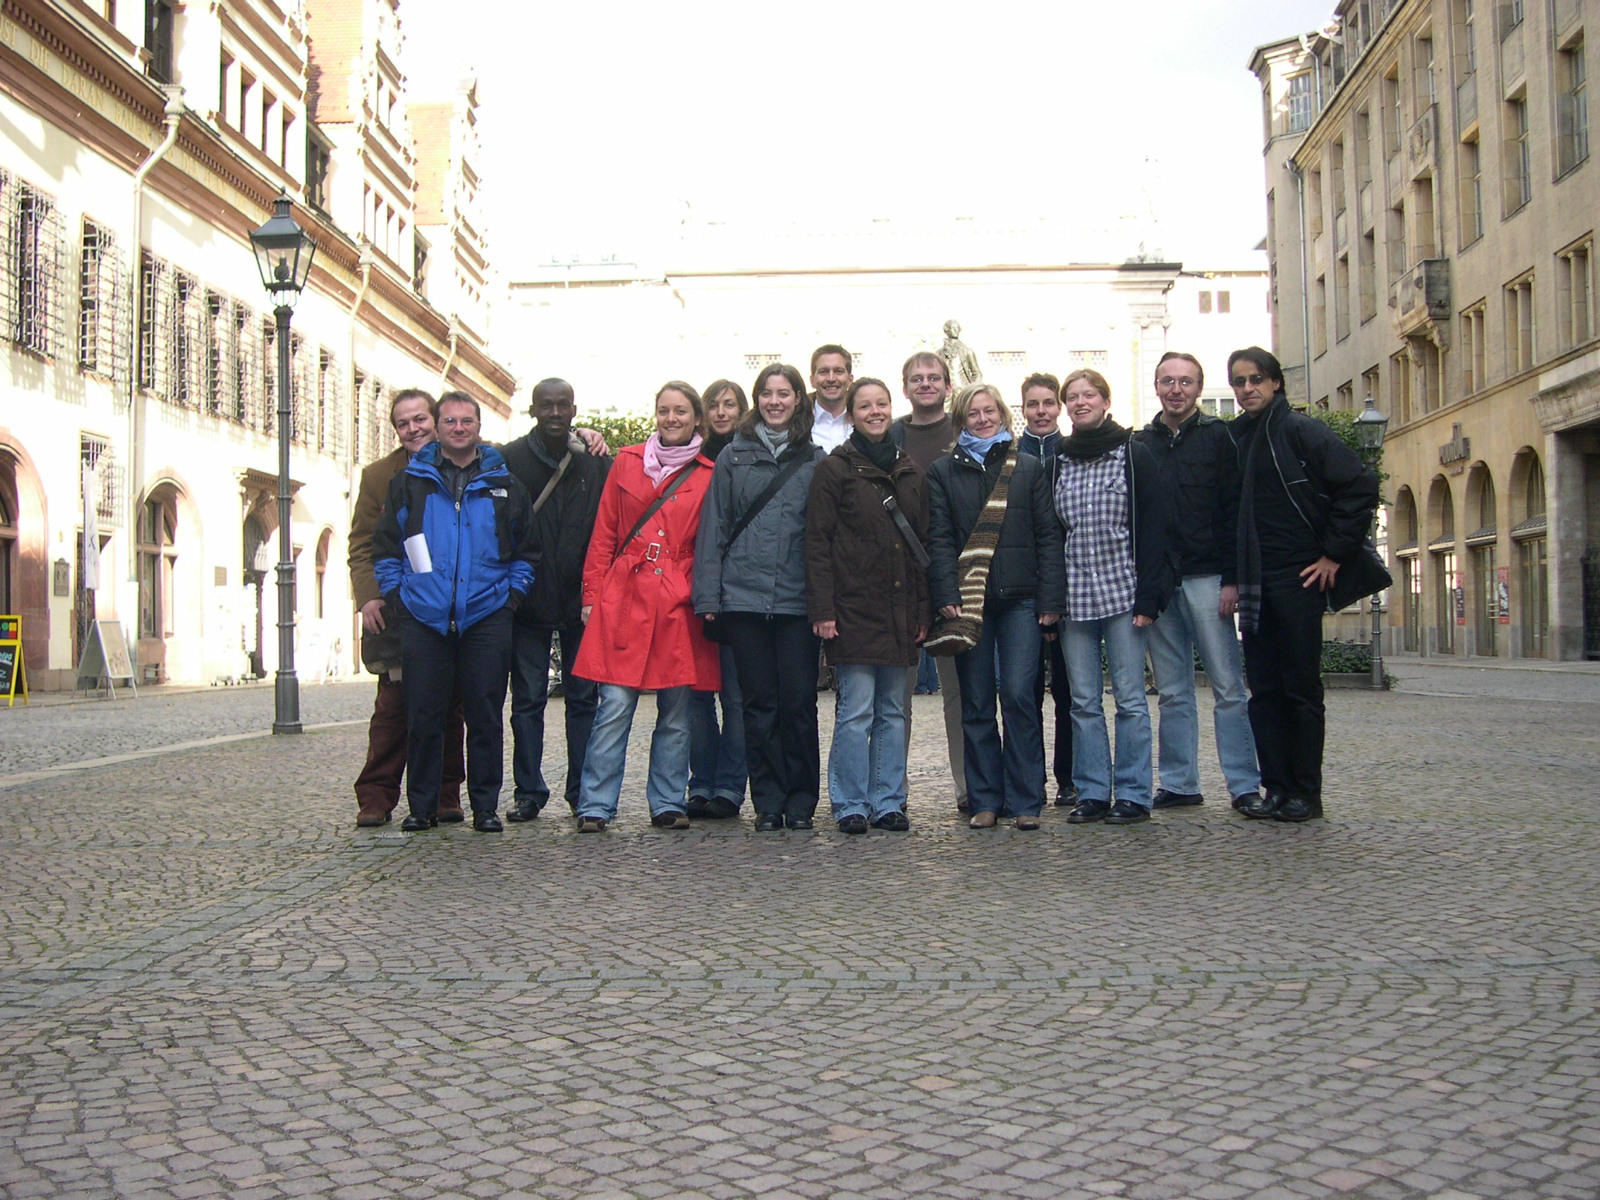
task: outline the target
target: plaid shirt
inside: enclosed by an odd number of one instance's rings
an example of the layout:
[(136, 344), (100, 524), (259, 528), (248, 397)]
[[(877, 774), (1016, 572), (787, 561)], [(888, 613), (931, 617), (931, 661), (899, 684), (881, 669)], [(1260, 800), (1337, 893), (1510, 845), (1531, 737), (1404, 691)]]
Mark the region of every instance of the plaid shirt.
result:
[(1067, 580), (1067, 620), (1092, 620), (1128, 612), (1133, 608), (1136, 591), (1136, 573), (1132, 550), (1131, 512), (1126, 461), (1128, 448), (1125, 444), (1099, 458), (1085, 461), (1061, 455), (1055, 498), (1056, 509), (1066, 531), (1064, 552)]

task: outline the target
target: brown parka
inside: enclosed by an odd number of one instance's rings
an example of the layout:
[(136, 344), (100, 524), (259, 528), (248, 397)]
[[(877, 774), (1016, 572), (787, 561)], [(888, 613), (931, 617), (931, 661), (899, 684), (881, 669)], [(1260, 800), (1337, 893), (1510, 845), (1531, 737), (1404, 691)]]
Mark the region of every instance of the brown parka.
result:
[(882, 500), (890, 490), (925, 550), (930, 512), (926, 476), (902, 451), (887, 472), (875, 466), (848, 440), (817, 464), (809, 495), (805, 547), (808, 612), (812, 622), (836, 621), (839, 635), (824, 643), (828, 663), (915, 667), (918, 657), (917, 629), (929, 626), (932, 618), (930, 593), (926, 575)]

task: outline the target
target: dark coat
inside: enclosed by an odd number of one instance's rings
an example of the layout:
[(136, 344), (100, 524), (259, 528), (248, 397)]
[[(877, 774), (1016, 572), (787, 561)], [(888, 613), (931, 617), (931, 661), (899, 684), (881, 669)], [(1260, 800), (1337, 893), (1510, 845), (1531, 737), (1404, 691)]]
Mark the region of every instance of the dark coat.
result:
[(902, 451), (888, 472), (873, 465), (859, 449), (846, 442), (816, 466), (808, 501), (805, 556), (809, 616), (812, 622), (837, 621), (838, 636), (824, 643), (829, 663), (912, 667), (918, 660), (917, 627), (930, 625), (932, 616), (926, 572), (917, 562), (882, 498), (889, 490), (926, 551), (929, 502), (925, 475)]
[[(580, 624), (581, 595), (585, 557), (595, 525), (603, 483), (613, 460), (608, 456), (592, 457), (576, 438), (568, 445), (573, 460), (534, 520), (533, 534), (538, 553), (532, 591), (517, 610), (516, 623), (539, 628), (569, 628)], [(537, 498), (557, 470), (532, 445), (538, 434), (532, 432), (501, 447), (507, 469), (521, 482), (531, 498)]]
[[(1038, 613), (1063, 613), (1065, 604), (1065, 568), (1062, 550), (1063, 534), (1052, 502), (1047, 475), (1038, 458), (1019, 454), (1010, 487), (1007, 509), (987, 580), (987, 600), (1034, 599)], [(960, 604), (958, 558), (994, 486), (1001, 464), (1016, 443), (998, 443), (981, 465), (961, 446), (935, 462), (928, 472), (930, 488), (929, 577), (934, 609)]]
[(1169, 499), (1170, 541), (1179, 577), (1220, 575), (1223, 586), (1237, 583), (1237, 557), (1235, 551), (1240, 482), (1239, 459), (1227, 422), (1197, 410), (1174, 434), (1159, 415), (1132, 436), (1152, 452)]

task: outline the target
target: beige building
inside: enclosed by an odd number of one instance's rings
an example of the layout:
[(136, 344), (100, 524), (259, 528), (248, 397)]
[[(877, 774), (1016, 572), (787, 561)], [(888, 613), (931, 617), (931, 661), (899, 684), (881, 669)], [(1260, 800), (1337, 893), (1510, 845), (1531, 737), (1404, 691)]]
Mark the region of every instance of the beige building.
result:
[(1596, 325), (1594, 231), (1600, 200), (1600, 170), (1590, 162), (1585, 29), (1600, 20), (1597, 0), (1345, 0), (1323, 30), (1257, 48), (1249, 65), (1262, 84), (1274, 342), (1296, 403), (1355, 412), (1368, 395), (1390, 418), (1385, 459), (1389, 551), (1397, 585), (1388, 595), (1388, 650), (1433, 655), (1571, 658), (1600, 657), (1600, 329)]
[[(292, 355), (294, 517), (300, 674), (307, 678), (356, 670), (356, 638), (345, 569), (345, 541), (359, 468), (392, 448), (387, 400), (401, 386), (465, 388), (486, 401), (492, 434), (503, 428), (514, 380), (485, 350), (481, 227), (456, 219), (456, 196), (475, 189), (472, 88), (430, 110), (429, 137), (408, 129), (396, 0), (218, 0), (214, 3), (0, 0), (0, 414), (0, 613), (21, 613), (31, 684), (71, 688), (82, 636), (90, 618), (121, 622), (143, 679), (204, 682), (266, 676), (276, 668), (276, 359), (272, 313), (247, 240), (281, 190), (296, 200), (295, 216), (318, 243), (313, 277), (293, 316)], [(99, 550), (99, 586), (87, 589), (81, 549), (85, 521)], [(427, 217), (417, 216), (419, 179), (429, 180)]]

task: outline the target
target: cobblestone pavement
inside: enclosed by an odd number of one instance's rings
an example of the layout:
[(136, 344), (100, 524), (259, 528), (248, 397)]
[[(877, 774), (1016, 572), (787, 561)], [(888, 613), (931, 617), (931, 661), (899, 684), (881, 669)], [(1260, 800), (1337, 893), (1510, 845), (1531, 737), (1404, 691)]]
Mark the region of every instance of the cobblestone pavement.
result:
[[(747, 820), (676, 833), (649, 828), (641, 792), (650, 705), (641, 706), (619, 826), (594, 837), (551, 815), (495, 838), (455, 826), (420, 835), (355, 830), (348, 783), (364, 743), (360, 725), (215, 744), (18, 783), (58, 721), (92, 715), (69, 743), (109, 755), (108, 705), (60, 708), (7, 743), (0, 818), (0, 1193), (8, 1197), (719, 1197), (1115, 1197), (1187, 1200), (1593, 1198), (1600, 1190), (1600, 896), (1595, 885), (1600, 704), (1399, 693), (1330, 692), (1329, 820), (1302, 826), (1248, 823), (1229, 812), (1212, 758), (1203, 775), (1209, 803), (1134, 828), (1068, 827), (1053, 809), (1039, 834), (966, 831), (951, 812), (935, 697), (917, 700), (911, 835), (753, 834)], [(173, 697), (174, 729), (205, 737), (207, 704)], [(359, 717), (371, 694), (355, 685), (325, 690)]]

